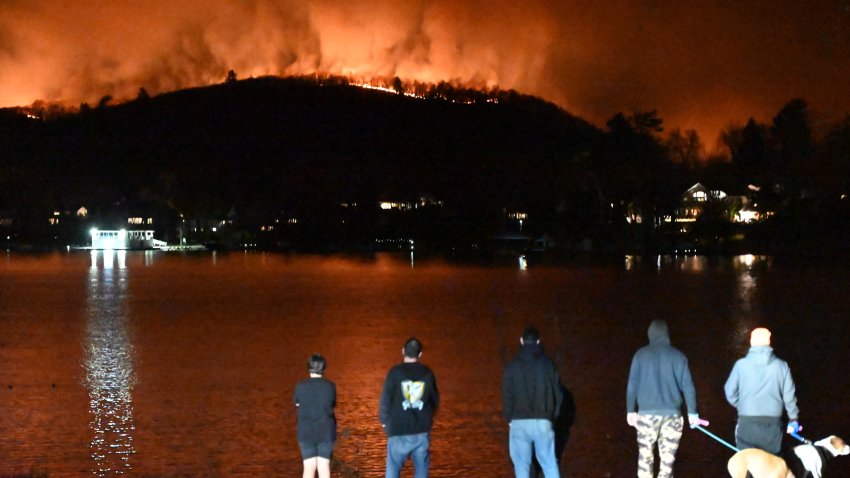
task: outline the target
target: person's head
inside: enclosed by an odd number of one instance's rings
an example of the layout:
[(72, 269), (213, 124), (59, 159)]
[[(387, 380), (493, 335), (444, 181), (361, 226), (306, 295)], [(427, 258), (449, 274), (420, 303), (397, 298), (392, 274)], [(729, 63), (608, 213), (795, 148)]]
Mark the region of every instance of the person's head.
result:
[(410, 337), (405, 343), (402, 350), (405, 360), (411, 361), (415, 361), (419, 359), (422, 353), (422, 344), (419, 340), (414, 337)]
[(307, 364), (308, 373), (318, 375), (323, 375), (326, 368), (327, 363), (325, 358), (320, 354), (316, 353), (311, 355), (308, 359)]
[(648, 338), (652, 342), (665, 339), (669, 339), (669, 329), (665, 320), (657, 319), (652, 321), (647, 331)]
[(767, 346), (771, 345), (771, 332), (766, 328), (759, 327), (761, 328), (756, 328), (751, 332), (750, 341), (750, 346)]
[(540, 341), (540, 333), (535, 327), (531, 326), (527, 326), (523, 331), (520, 341), (522, 345), (531, 344), (538, 344)]

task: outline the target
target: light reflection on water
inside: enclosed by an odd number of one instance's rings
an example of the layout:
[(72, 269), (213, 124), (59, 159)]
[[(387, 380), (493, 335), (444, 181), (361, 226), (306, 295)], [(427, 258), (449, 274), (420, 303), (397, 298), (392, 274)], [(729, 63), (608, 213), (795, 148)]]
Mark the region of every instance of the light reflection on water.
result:
[[(88, 315), (85, 338), (85, 380), (90, 400), (90, 424), (93, 434), (90, 444), (93, 476), (123, 475), (132, 471), (133, 439), (134, 426), (132, 400), (132, 391), (135, 380), (133, 366), (133, 349), (127, 328), (128, 316), (124, 302), (127, 295), (127, 284), (126, 251), (92, 251), (87, 293)], [(146, 254), (145, 264), (149, 259)]]

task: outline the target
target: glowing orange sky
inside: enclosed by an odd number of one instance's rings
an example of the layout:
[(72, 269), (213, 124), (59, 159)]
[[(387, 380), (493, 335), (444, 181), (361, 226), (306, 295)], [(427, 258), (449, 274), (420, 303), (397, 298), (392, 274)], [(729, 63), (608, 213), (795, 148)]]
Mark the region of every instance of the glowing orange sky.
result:
[(745, 2), (585, 1), (421, 0), (417, 1), (187, 0), (96, 1), (92, 0), (3, 0), (0, 4), (0, 106), (28, 105), (38, 99), (71, 103), (94, 102), (106, 94), (129, 99), (143, 86), (152, 94), (180, 88), (220, 82), (231, 68), (241, 77), (320, 72), (401, 78), (422, 81), (458, 80), (475, 85), (497, 85), (544, 97), (599, 125), (619, 111), (657, 109), (668, 128), (697, 128), (709, 148), (713, 147), (718, 131), (729, 122), (743, 123), (750, 115), (767, 122), (791, 97), (807, 98), (815, 121), (831, 122), (850, 112), (850, 4), (850, 0)]

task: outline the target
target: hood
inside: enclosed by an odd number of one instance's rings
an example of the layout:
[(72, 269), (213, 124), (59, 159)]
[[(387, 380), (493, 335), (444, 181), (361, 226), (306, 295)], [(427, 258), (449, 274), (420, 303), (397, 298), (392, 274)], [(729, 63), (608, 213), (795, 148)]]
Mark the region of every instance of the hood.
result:
[(542, 353), (542, 346), (538, 343), (528, 343), (522, 345), (519, 351), (519, 356), (521, 360), (536, 360)]
[(670, 344), (670, 341), (668, 327), (665, 321), (661, 320), (654, 320), (650, 325), (647, 332), (650, 344)]
[(757, 363), (766, 364), (772, 360), (774, 356), (772, 347), (768, 346), (752, 346), (749, 350), (747, 356), (748, 359), (756, 361)]

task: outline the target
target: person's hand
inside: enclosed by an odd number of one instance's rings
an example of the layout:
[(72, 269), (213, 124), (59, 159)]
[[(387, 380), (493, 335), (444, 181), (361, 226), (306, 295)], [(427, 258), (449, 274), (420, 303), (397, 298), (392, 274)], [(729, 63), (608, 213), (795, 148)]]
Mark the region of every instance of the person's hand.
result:
[(688, 416), (688, 420), (690, 428), (692, 429), (700, 425), (700, 419), (698, 414), (696, 413), (689, 413)]
[(786, 430), (786, 434), (798, 434), (802, 429), (802, 427), (797, 420), (793, 420), (788, 423)]
[(636, 427), (637, 426), (638, 414), (634, 412), (629, 412), (631, 413), (627, 413), (627, 424), (632, 427)]

